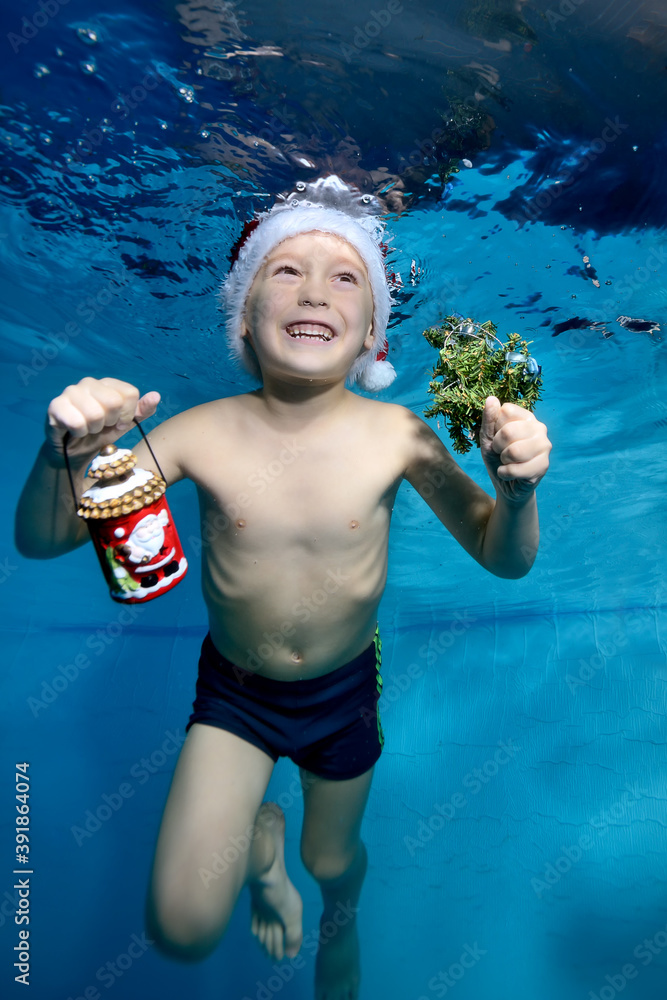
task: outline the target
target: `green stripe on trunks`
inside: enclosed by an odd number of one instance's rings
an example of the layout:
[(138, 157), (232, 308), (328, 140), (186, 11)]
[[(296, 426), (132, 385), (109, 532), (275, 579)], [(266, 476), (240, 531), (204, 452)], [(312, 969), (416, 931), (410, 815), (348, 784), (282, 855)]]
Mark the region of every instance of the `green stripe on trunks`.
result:
[[(380, 671), (381, 667), (381, 649), (382, 645), (379, 630), (379, 625), (376, 626), (374, 641), (376, 656), (376, 681), (378, 694), (381, 696), (383, 683)], [(384, 746), (384, 736), (380, 719), (379, 700), (376, 708), (377, 716), (378, 736), (381, 748)]]

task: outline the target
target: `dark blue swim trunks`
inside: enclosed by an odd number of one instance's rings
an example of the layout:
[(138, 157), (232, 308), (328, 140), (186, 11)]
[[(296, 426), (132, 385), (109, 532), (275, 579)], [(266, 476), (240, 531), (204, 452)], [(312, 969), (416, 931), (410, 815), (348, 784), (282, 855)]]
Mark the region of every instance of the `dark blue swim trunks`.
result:
[(378, 705), (382, 689), (381, 666), (381, 641), (377, 626), (374, 639), (364, 652), (345, 665), (321, 676), (295, 681), (284, 681), (266, 677), (238, 667), (221, 655), (208, 634), (202, 645), (193, 711), (186, 726), (186, 733), (194, 722), (218, 727), (231, 732), (263, 750), (276, 762), (280, 756), (287, 756), (298, 765), (320, 777), (335, 780), (355, 778), (368, 770), (379, 760), (384, 741)]

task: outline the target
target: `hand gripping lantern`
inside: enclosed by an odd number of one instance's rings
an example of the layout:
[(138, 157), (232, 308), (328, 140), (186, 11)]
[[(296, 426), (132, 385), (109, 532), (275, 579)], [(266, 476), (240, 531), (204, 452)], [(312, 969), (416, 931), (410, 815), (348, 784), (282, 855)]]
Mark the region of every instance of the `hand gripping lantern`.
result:
[(136, 467), (136, 456), (128, 449), (123, 449), (111, 444), (104, 447), (91, 463), (89, 474), (97, 482), (82, 494), (80, 504), (77, 500), (67, 454), (67, 437), (64, 442), (64, 455), (77, 513), (87, 524), (113, 599), (121, 603), (138, 603), (148, 601), (175, 587), (187, 573), (187, 564), (165, 496), (166, 484), (158, 462), (139, 422), (135, 420), (160, 471), (160, 478), (150, 471)]

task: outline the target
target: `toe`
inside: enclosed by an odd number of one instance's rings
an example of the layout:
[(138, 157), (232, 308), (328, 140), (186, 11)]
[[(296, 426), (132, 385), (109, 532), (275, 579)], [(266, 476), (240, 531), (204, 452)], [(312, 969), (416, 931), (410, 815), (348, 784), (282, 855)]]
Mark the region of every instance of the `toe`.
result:
[(295, 957), (298, 953), (301, 947), (303, 935), (300, 929), (299, 930), (290, 932), (286, 930), (285, 937), (285, 946), (286, 954), (290, 957)]
[(282, 943), (283, 929), (281, 924), (276, 923), (273, 925), (272, 946), (272, 956), (278, 960), (282, 958)]
[(264, 944), (269, 957), (273, 957), (273, 926), (269, 924), (266, 931)]

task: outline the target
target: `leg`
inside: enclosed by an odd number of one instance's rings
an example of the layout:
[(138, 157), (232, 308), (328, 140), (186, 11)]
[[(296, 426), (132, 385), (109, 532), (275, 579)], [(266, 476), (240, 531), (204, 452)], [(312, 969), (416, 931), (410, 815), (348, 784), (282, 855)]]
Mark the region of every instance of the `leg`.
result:
[(367, 865), (366, 848), (360, 838), (361, 824), (371, 785), (373, 768), (356, 778), (348, 780), (329, 780), (320, 778), (302, 768), (300, 772), (304, 791), (304, 820), (301, 844), (301, 855), (305, 866), (318, 882), (322, 893), (324, 909), (320, 924), (320, 945), (316, 962), (315, 1000), (357, 1000), (360, 980), (359, 945), (356, 924), (357, 905)]
[(274, 766), (269, 755), (231, 732), (195, 722), (190, 729), (177, 762), (158, 837), (146, 901), (146, 922), (148, 934), (164, 954), (186, 961), (197, 961), (214, 951), (228, 923), (240, 892), (247, 881), (261, 896), (263, 881), (270, 873), (275, 919), (281, 920), (290, 944), (300, 940), (301, 925), (300, 896), (288, 894), (286, 874), (280, 886), (276, 873), (283, 855), (278, 818), (285, 819), (274, 803), (261, 804)]

